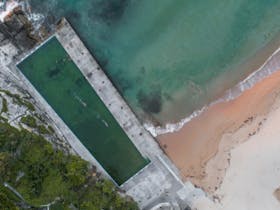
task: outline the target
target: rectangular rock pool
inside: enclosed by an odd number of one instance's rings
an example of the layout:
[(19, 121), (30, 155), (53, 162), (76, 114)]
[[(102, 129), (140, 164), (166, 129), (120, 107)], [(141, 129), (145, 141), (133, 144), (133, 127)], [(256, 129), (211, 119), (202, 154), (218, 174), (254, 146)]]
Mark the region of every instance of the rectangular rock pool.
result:
[(142, 156), (99, 97), (75, 64), (71, 59), (63, 47), (54, 36), (44, 44), (37, 50), (17, 65), (19, 69), (54, 110), (108, 173), (114, 179), (116, 183), (120, 185), (131, 177), (150, 162)]

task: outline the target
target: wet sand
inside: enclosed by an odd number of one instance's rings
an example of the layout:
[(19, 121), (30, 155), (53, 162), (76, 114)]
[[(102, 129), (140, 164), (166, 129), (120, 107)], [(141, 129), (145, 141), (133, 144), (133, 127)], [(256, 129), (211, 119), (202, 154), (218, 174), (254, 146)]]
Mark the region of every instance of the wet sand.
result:
[(280, 134), (279, 130), (280, 114), (280, 102), (278, 97), (277, 102), (266, 117), (267, 120), (263, 123), (262, 127), (259, 132), (252, 136), (244, 143), (231, 150), (231, 160), (222, 184), (219, 190), (214, 193), (219, 199), (222, 210), (237, 210), (235, 209), (261, 210), (265, 209), (270, 210), (279, 210), (280, 208), (279, 196), (280, 196), (279, 190), (280, 182), (279, 178), (280, 176)]
[(231, 101), (219, 103), (212, 106), (205, 111), (199, 116), (188, 123), (179, 131), (158, 136), (157, 138), (161, 146), (180, 171), (182, 176), (185, 181), (190, 180), (196, 185), (202, 188), (207, 192), (212, 193), (216, 191), (222, 183), (223, 178), (230, 161), (230, 150), (242, 142), (246, 140), (251, 136), (255, 135), (260, 129), (266, 118), (266, 114), (271, 110), (280, 91), (280, 70), (258, 83), (252, 88), (243, 92), (239, 97)]

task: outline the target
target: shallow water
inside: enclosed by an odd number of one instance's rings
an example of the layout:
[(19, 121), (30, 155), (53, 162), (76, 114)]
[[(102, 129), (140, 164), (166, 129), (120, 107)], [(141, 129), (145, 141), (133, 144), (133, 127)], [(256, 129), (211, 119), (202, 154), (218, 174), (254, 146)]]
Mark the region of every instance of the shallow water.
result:
[(280, 1), (276, 0), (230, 0), (226, 1), (212, 0), (203, 1), (197, 0), (95, 0), (44, 0), (31, 0), (33, 11), (48, 15), (47, 20), (51, 22), (61, 17), (66, 16), (111, 79), (133, 109), (141, 119), (149, 118), (162, 124), (176, 121), (190, 114), (218, 96), (254, 70), (250, 68), (237, 68), (253, 56), (279, 34), (280, 28)]

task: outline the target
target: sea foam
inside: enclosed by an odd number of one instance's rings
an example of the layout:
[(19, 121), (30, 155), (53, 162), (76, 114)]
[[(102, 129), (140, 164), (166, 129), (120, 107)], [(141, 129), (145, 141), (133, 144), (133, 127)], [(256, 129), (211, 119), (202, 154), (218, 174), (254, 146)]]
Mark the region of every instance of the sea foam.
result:
[[(264, 78), (268, 76), (279, 69), (280, 69), (280, 48), (278, 48), (264, 63), (262, 66), (252, 73), (245, 79), (233, 87), (233, 88), (226, 90), (224, 96), (203, 107), (200, 109), (193, 112), (192, 114), (176, 123), (168, 123), (163, 126), (156, 126), (151, 122), (148, 121), (144, 123), (144, 127), (154, 136), (158, 136), (159, 135), (177, 131), (181, 129), (185, 124), (189, 122), (194, 118), (198, 116), (206, 110), (211, 106), (218, 103), (232, 100), (239, 96), (242, 92), (250, 88), (255, 84)], [(43, 14), (36, 13), (32, 12), (29, 0), (24, 0), (25, 4), (24, 7), (28, 14), (29, 18), (36, 28), (37, 28), (45, 18)]]
[(29, 1), (30, 0), (26, 0), (21, 2), (21, 5), (24, 11), (27, 16), (28, 20), (31, 22), (33, 26), (35, 31), (39, 29), (41, 25), (44, 21), (45, 17), (43, 14), (39, 13), (37, 13), (33, 12)]
[(183, 119), (176, 123), (168, 123), (163, 126), (154, 126), (152, 122), (145, 122), (144, 127), (155, 137), (164, 134), (178, 131), (187, 123), (191, 121), (193, 118), (197, 117), (202, 113), (215, 104), (232, 100), (236, 98), (241, 95), (244, 91), (249, 89), (255, 85), (258, 82), (280, 69), (280, 47), (264, 62), (264, 64), (239, 83), (232, 88), (228, 89), (222, 97), (214, 101), (200, 109), (195, 111), (189, 116)]

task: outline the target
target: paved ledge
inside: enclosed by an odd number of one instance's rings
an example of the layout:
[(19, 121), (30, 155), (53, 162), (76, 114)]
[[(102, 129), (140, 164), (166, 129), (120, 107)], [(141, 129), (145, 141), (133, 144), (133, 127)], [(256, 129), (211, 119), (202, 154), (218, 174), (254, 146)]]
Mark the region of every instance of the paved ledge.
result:
[[(78, 36), (66, 20), (62, 19), (58, 26), (57, 31), (54, 35), (62, 45), (88, 81), (123, 129), (139, 151), (143, 156), (151, 161), (149, 164), (119, 187), (137, 201), (141, 209), (149, 209), (160, 203), (169, 203), (175, 209), (185, 209), (188, 205), (191, 206), (194, 200), (205, 196), (204, 192), (199, 189), (194, 188), (190, 182), (186, 184), (181, 181), (178, 170), (160, 148), (152, 136), (141, 124), (124, 100), (99, 66), (97, 62), (84, 45)], [(108, 174), (60, 118), (45, 100), (25, 77), (17, 68), (15, 64), (11, 62), (10, 70), (13, 75), (18, 78), (22, 86), (34, 97), (37, 102), (51, 118), (57, 131), (62, 134), (72, 147), (74, 151), (84, 159), (96, 166), (98, 170), (105, 176), (111, 179)], [(33, 50), (22, 56), (20, 61), (35, 51)]]

